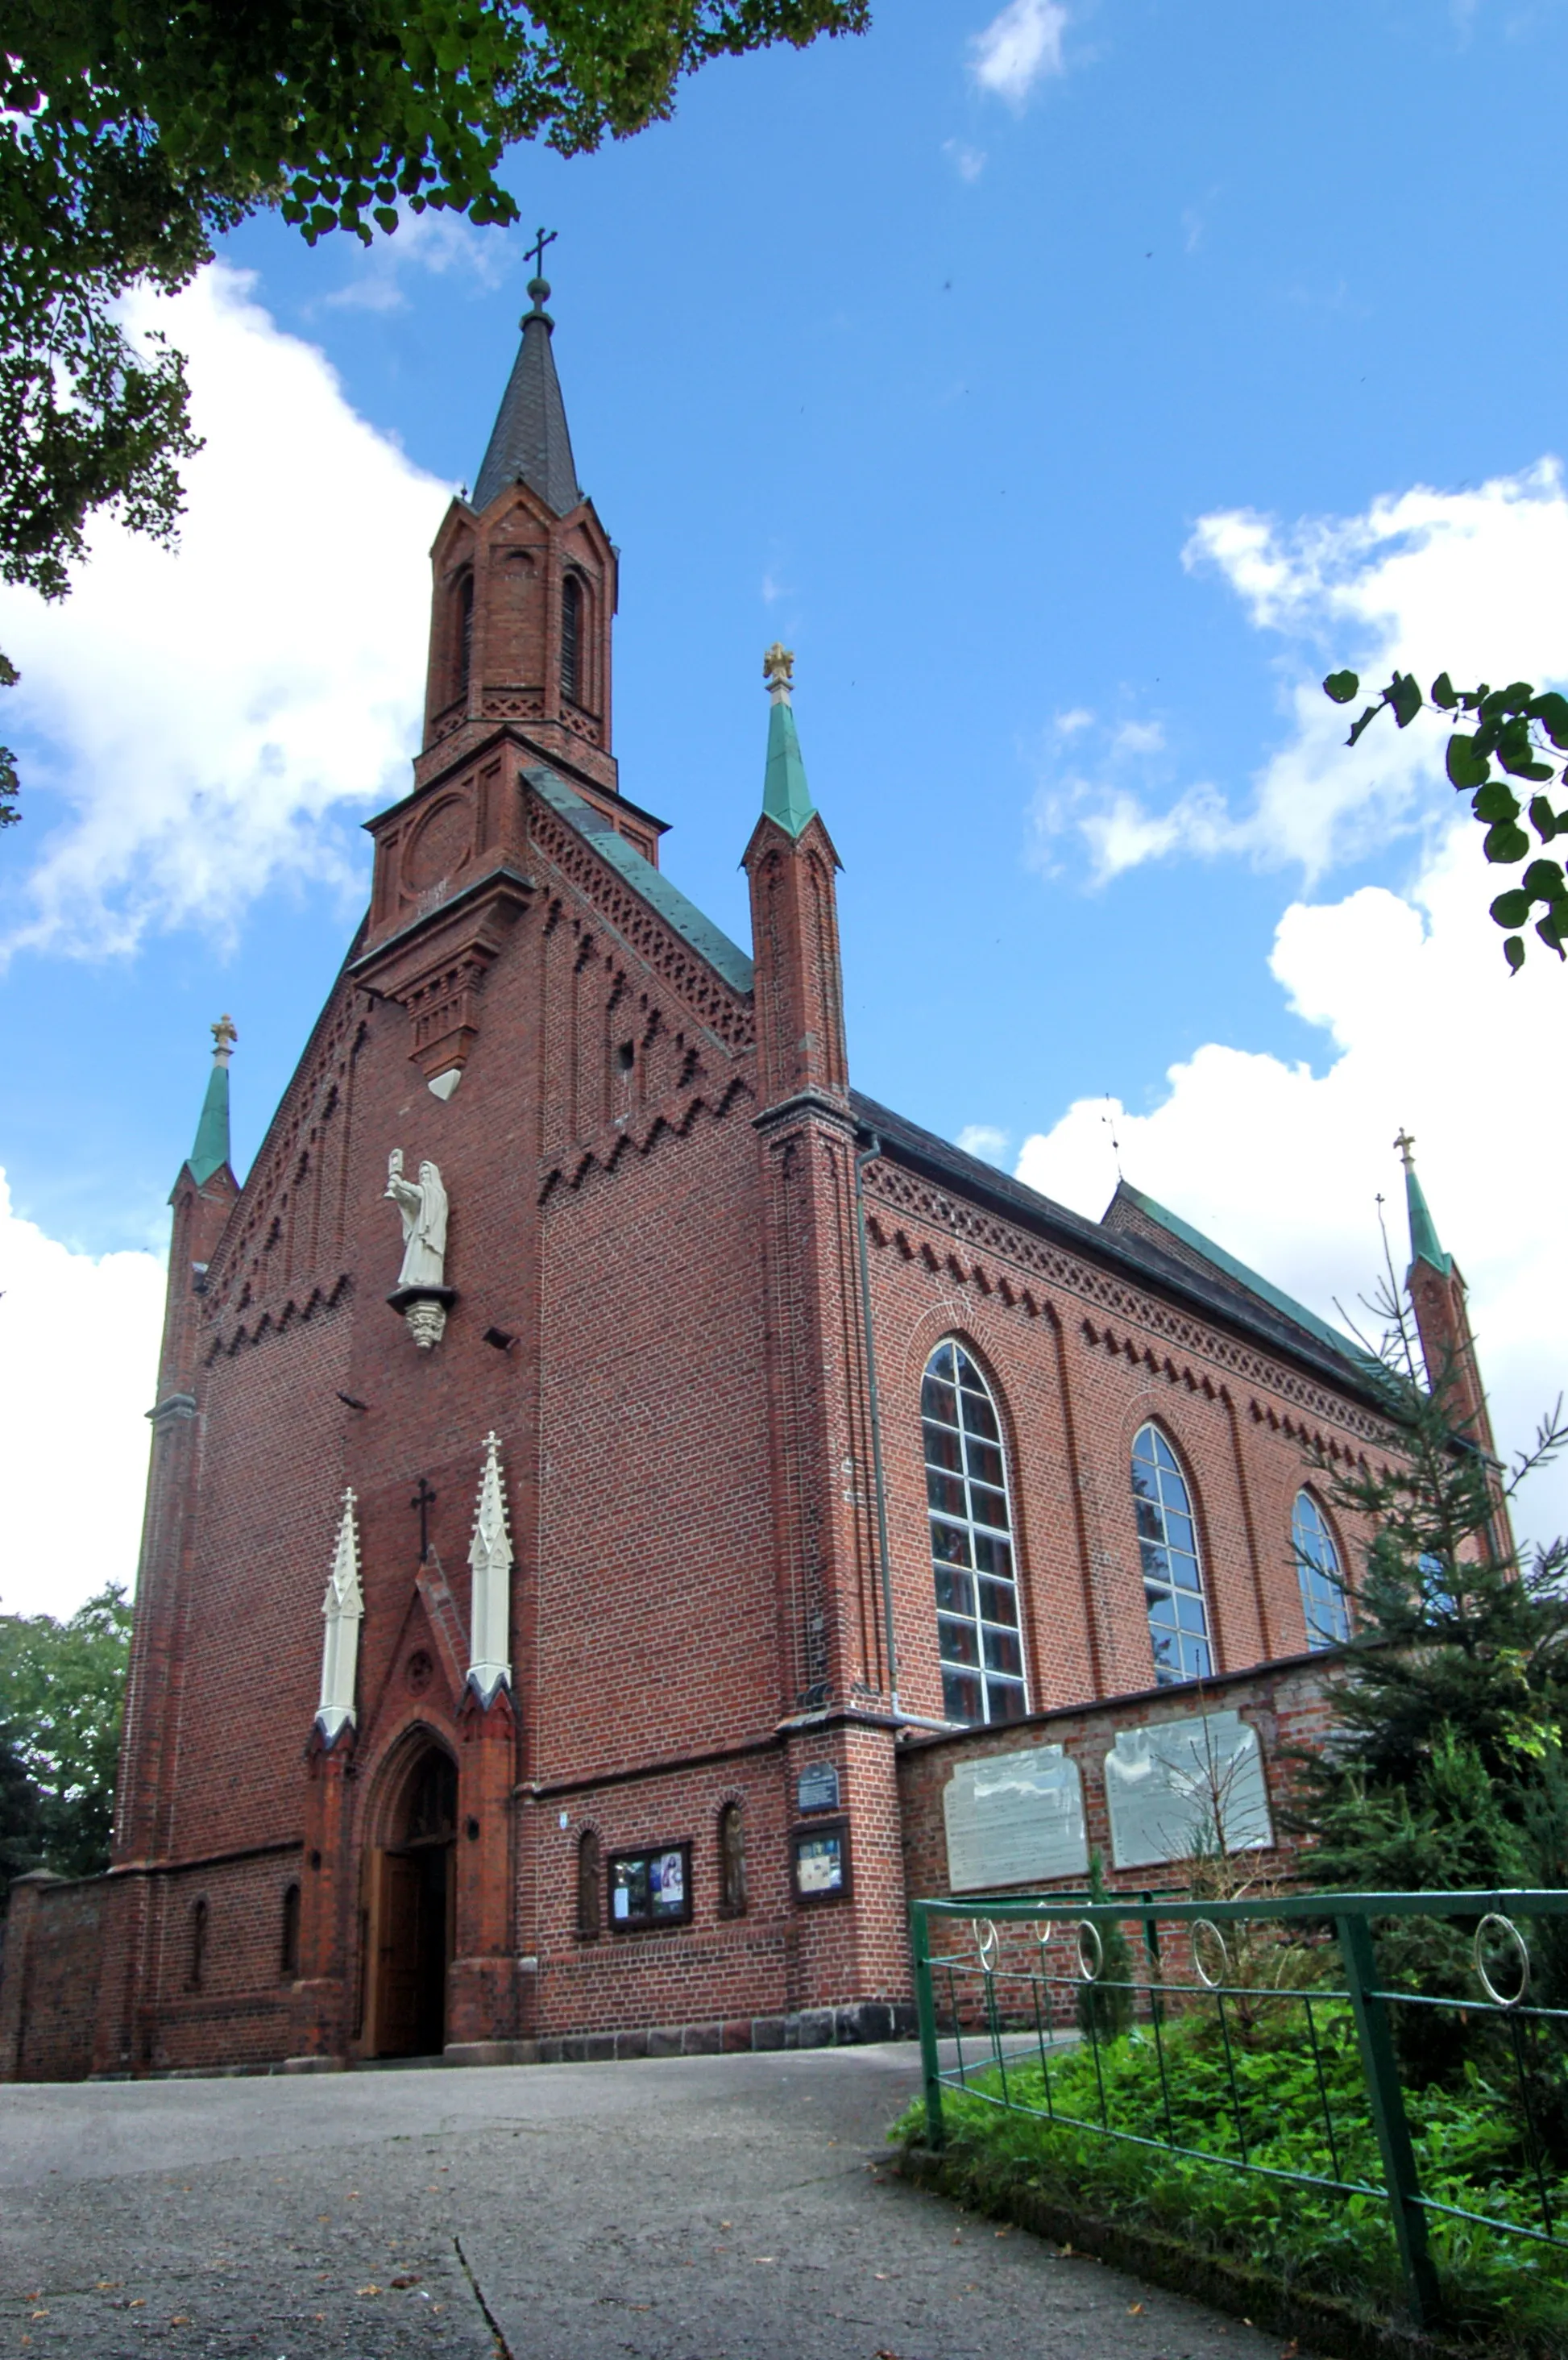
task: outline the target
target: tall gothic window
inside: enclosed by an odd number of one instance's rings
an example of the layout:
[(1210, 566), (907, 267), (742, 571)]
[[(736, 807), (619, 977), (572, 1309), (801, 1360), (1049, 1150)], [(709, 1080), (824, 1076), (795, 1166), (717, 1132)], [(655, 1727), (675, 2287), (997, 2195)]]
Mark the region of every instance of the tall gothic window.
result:
[(1149, 1423), (1136, 1437), (1132, 1457), (1132, 1486), (1157, 1684), (1166, 1685), (1204, 1676), (1214, 1669), (1196, 1532), (1188, 1486), (1170, 1444), (1158, 1427)]
[(457, 587), (458, 631), (457, 694), (465, 694), (469, 684), (472, 665), (474, 599), (474, 576), (470, 568), (462, 574)]
[(720, 1914), (728, 1917), (739, 1917), (746, 1912), (746, 1892), (744, 1816), (742, 1804), (735, 1799), (723, 1806), (719, 1824), (720, 1879)]
[(1338, 1548), (1321, 1505), (1312, 1492), (1304, 1489), (1297, 1494), (1292, 1515), (1291, 1535), (1310, 1649), (1336, 1645), (1348, 1640), (1350, 1633), (1348, 1608), (1343, 1586), (1343, 1570)]
[(598, 1834), (590, 1828), (581, 1835), (577, 1850), (576, 1927), (579, 1939), (588, 1940), (595, 1939), (600, 1932), (601, 1892), (601, 1849)]
[(561, 598), (561, 686), (563, 696), (574, 704), (582, 704), (582, 666), (581, 656), (583, 587), (580, 576), (569, 572), (563, 580)]
[(950, 1338), (938, 1346), (927, 1364), (921, 1390), (922, 1426), (945, 1717), (974, 1726), (1018, 1720), (1027, 1708), (1008, 1499), (999, 1422), (985, 1380), (963, 1348)]

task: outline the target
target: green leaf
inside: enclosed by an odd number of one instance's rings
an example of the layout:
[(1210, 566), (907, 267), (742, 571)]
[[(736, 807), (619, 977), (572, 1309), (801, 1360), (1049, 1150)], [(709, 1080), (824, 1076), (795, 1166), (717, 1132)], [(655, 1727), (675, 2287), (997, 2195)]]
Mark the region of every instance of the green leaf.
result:
[(1530, 800), (1529, 814), (1531, 824), (1543, 843), (1550, 843), (1558, 832), (1557, 819), (1547, 796), (1539, 793)]
[(1555, 692), (1547, 692), (1533, 700), (1529, 709), (1530, 717), (1541, 721), (1553, 745), (1563, 750), (1568, 750), (1568, 699)]
[(1495, 864), (1510, 865), (1521, 859), (1530, 849), (1530, 839), (1527, 834), (1511, 820), (1501, 819), (1489, 828), (1484, 841), (1484, 849), (1487, 860)]
[(1528, 722), (1521, 715), (1508, 719), (1501, 731), (1497, 749), (1497, 759), (1511, 775), (1537, 781), (1549, 780), (1554, 776), (1552, 766), (1540, 759), (1530, 736)]
[(1495, 923), (1506, 930), (1518, 929), (1529, 921), (1534, 897), (1527, 890), (1515, 887), (1508, 890), (1497, 896), (1490, 905), (1490, 914)]
[(1503, 947), (1505, 957), (1510, 971), (1517, 974), (1525, 962), (1526, 947), (1522, 938), (1516, 934), (1508, 937), (1505, 942)]
[(1347, 747), (1353, 748), (1387, 701), (1386, 697), (1377, 704), (1367, 705), (1353, 726), (1346, 742)]
[(1564, 880), (1562, 866), (1557, 862), (1538, 858), (1528, 866), (1520, 881), (1522, 889), (1532, 898), (1552, 902), (1562, 900), (1564, 894)]
[(1490, 775), (1488, 763), (1485, 757), (1476, 755), (1475, 736), (1465, 733), (1456, 733), (1449, 738), (1446, 755), (1447, 776), (1457, 791), (1473, 791), (1485, 785)]
[(1397, 723), (1400, 729), (1408, 727), (1421, 708), (1423, 700), (1420, 687), (1413, 675), (1395, 672), (1387, 694), (1394, 711)]
[(1458, 705), (1460, 699), (1454, 688), (1449, 674), (1444, 671), (1439, 674), (1432, 683), (1430, 694), (1432, 704), (1443, 709), (1452, 709)]
[(1344, 705), (1351, 701), (1358, 693), (1359, 685), (1358, 675), (1351, 670), (1341, 670), (1329, 674), (1323, 683), (1324, 693), (1336, 704)]
[(1565, 957), (1564, 942), (1568, 935), (1568, 903), (1555, 903), (1537, 924), (1535, 930), (1542, 943), (1556, 952), (1561, 960)]
[(1516, 820), (1520, 808), (1517, 798), (1503, 780), (1489, 780), (1474, 797), (1472, 806), (1476, 818), (1487, 823)]

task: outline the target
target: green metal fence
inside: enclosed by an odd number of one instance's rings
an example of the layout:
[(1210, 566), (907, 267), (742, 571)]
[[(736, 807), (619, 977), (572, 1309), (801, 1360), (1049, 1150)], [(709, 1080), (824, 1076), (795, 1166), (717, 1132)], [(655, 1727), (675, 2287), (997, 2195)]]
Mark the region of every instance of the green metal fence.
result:
[[(1334, 1894), (1182, 1901), (1149, 1894), (1094, 1901), (1076, 1895), (915, 1902), (911, 1916), (928, 2142), (944, 2145), (943, 2092), (1044, 2122), (1334, 2195), (1365, 2212), (1367, 2198), (1387, 2207), (1412, 2319), (1428, 2326), (1443, 2316), (1443, 2297), (1429, 2239), (1429, 2220), (1439, 2214), (1563, 2256), (1568, 2277), (1568, 2176), (1562, 2160), (1562, 2125), (1568, 2120), (1568, 2009), (1541, 2004), (1536, 1994), (1542, 1944), (1568, 1936), (1568, 1891)], [(1411, 2129), (1412, 2055), (1428, 2033), (1457, 2052), (1486, 2056), (1487, 2102), (1514, 2109), (1508, 2166), (1487, 2178), (1488, 2210), (1471, 2209), (1423, 2191)], [(1283, 2126), (1276, 2112), (1259, 2131), (1258, 2093), (1236, 2071), (1259, 2010), (1290, 2011), (1288, 2029), (1314, 2064), (1315, 2119), (1299, 2125), (1302, 2144), (1329, 2158), (1327, 2172), (1259, 2162), (1258, 2148), (1278, 2154)], [(1121, 2120), (1093, 2039), (1094, 2099), (1087, 2113), (1057, 2103), (1062, 2068), (1086, 2012), (1120, 2005), (1152, 2054), (1160, 2104)], [(1200, 2010), (1211, 2017), (1229, 2092), (1225, 2145), (1180, 2136), (1181, 2054), (1175, 2026)], [(1417, 1918), (1448, 1928), (1449, 1990), (1422, 1989), (1381, 1961)], [(1130, 1930), (1130, 1972), (1112, 1977), (1105, 1969), (1113, 1926)], [(1357, 2067), (1363, 2136), (1343, 2112), (1345, 2060)], [(955, 2048), (954, 2062), (942, 2064), (942, 2038)]]

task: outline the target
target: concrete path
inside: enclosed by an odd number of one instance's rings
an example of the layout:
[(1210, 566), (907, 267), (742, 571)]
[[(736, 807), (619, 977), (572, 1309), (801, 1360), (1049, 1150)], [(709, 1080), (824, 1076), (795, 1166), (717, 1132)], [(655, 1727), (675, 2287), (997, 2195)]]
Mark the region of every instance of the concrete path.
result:
[(278, 2360), (395, 2360), (396, 2355), (498, 2360), (1278, 2360), (1280, 2342), (1083, 2259), (1069, 2258), (891, 2181), (877, 2169), (886, 2127), (917, 2087), (912, 2049), (896, 2047), (604, 2066), (366, 2072), (320, 2078), (0, 2088), (0, 2352), (108, 2360), (151, 2351)]

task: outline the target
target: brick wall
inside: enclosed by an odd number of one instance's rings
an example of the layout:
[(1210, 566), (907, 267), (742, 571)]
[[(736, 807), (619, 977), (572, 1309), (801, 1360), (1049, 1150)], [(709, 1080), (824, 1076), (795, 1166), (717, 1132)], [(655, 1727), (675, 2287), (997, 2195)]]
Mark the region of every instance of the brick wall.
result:
[(0, 1965), (0, 2079), (41, 2081), (83, 2079), (92, 2067), (101, 1963), (100, 1920), (103, 1879), (64, 1882), (38, 1873), (13, 1885)]

